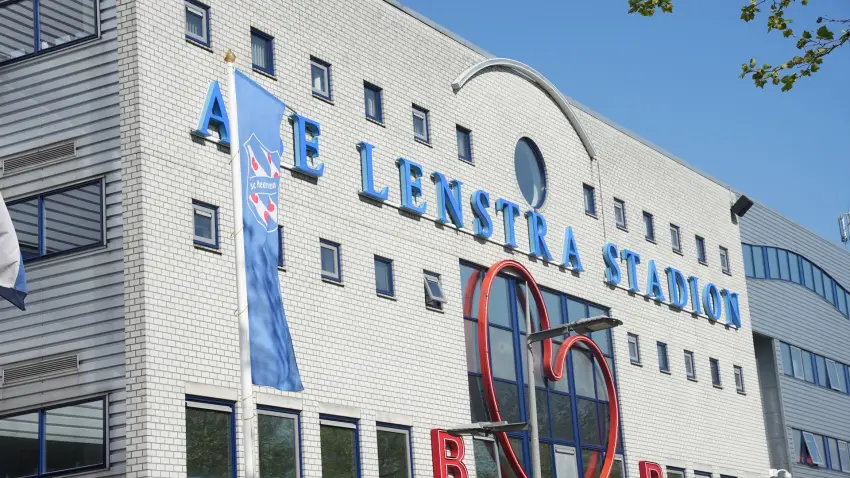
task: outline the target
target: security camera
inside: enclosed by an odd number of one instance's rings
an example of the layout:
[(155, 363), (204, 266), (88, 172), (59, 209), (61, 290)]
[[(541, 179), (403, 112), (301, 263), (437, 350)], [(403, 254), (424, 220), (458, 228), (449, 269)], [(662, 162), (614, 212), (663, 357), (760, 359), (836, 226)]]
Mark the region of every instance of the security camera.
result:
[(786, 470), (784, 469), (770, 469), (770, 477), (773, 478), (792, 478), (792, 474)]

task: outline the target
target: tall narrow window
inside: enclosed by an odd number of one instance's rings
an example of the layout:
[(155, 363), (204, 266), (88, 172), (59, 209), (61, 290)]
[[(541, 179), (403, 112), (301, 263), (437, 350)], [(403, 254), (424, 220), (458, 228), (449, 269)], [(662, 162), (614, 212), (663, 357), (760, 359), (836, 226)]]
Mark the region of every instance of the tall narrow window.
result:
[(324, 417), (320, 419), (320, 433), (322, 472), (322, 478), (356, 478), (360, 476), (360, 463), (357, 422), (349, 420)]
[(429, 112), (423, 108), (413, 105), (412, 112), (414, 135), (415, 139), (425, 143), (430, 143), (429, 128)]
[(803, 463), (824, 467), (826, 462), (823, 450), (823, 437), (806, 431), (802, 432), (803, 442), (803, 456), (807, 459)]
[(719, 251), (721, 267), (723, 272), (728, 274), (731, 273), (731, 270), (729, 258), (729, 253), (727, 248), (720, 246)]
[(592, 216), (596, 216), (595, 188), (589, 185), (585, 184), (583, 186), (583, 196), (585, 212)]
[(707, 264), (705, 240), (702, 236), (695, 236), (696, 249), (697, 253), (697, 258), (699, 262), (703, 264)]
[(657, 342), (657, 349), (659, 368), (660, 372), (670, 372), (669, 365), (668, 349), (665, 343)]
[(283, 226), (279, 225), (278, 228), (278, 242), (279, 246), (278, 261), (278, 267), (281, 268), (285, 267), (285, 260), (283, 230)]
[(370, 119), (379, 123), (383, 123), (382, 89), (379, 87), (364, 81), (364, 94), (365, 116)]
[(458, 158), (464, 161), (472, 162), (471, 145), (471, 132), (470, 130), (459, 125), (457, 125), (456, 130), (458, 153)]
[(630, 362), (634, 364), (640, 364), (641, 361), (640, 356), (639, 337), (635, 334), (629, 333), (628, 338), (629, 354)]
[(742, 367), (738, 366), (734, 366), (734, 370), (735, 382), (737, 392), (741, 393), (745, 393), (744, 381)]
[(474, 459), (475, 463), (476, 473), (479, 478), (500, 478), (499, 453), (495, 441), (476, 437), (473, 441)]
[(710, 365), (712, 380), (712, 384), (716, 387), (722, 387), (721, 381), (721, 377), (719, 363), (718, 359), (710, 358)]
[(626, 214), (626, 210), (624, 201), (614, 198), (614, 206), (615, 222), (617, 227), (623, 229), (627, 229)]
[(321, 264), (322, 278), (337, 282), (342, 282), (341, 267), (341, 246), (336, 243), (322, 239), (320, 242)]
[(434, 273), (432, 272), (424, 271), (425, 293), (425, 298), (426, 306), (437, 309), (442, 309), (442, 305), (446, 300), (442, 287), (439, 274)]
[(687, 378), (692, 380), (696, 380), (696, 373), (694, 357), (694, 352), (685, 350), (684, 357), (686, 373)]
[(389, 425), (379, 425), (377, 427), (378, 460), (379, 476), (389, 478), (411, 478), (412, 472), (410, 442), (410, 432), (408, 428)]
[(645, 236), (646, 241), (655, 242), (654, 219), (653, 215), (645, 211), (643, 213), (643, 220)]
[(299, 418), (297, 414), (268, 408), (258, 407), (258, 435), (259, 441), (260, 475), (266, 477), (290, 477), (294, 478), (300, 476), (300, 453)]
[(374, 260), (376, 283), (376, 290), (377, 294), (393, 297), (394, 295), (393, 264), (392, 260), (377, 256), (375, 256)]
[(671, 247), (674, 252), (680, 253), (682, 252), (680, 231), (679, 227), (673, 224), (670, 224)]
[(206, 478), (230, 477), (235, 475), (235, 457), (233, 453), (235, 445), (234, 416), (232, 403), (206, 399), (186, 398), (186, 454), (187, 476)]
[(196, 201), (193, 202), (194, 243), (200, 245), (217, 249), (219, 248), (218, 227), (218, 207)]
[(258, 30), (252, 28), (251, 32), (252, 54), (252, 67), (255, 69), (270, 75), (274, 75), (274, 47), (273, 37)]
[(329, 100), (332, 98), (331, 93), (331, 85), (330, 64), (311, 56), (311, 77), (312, 93), (316, 96)]
[(209, 7), (199, 2), (192, 0), (184, 0), (185, 10), (185, 32), (186, 38), (206, 46), (210, 46), (209, 19)]

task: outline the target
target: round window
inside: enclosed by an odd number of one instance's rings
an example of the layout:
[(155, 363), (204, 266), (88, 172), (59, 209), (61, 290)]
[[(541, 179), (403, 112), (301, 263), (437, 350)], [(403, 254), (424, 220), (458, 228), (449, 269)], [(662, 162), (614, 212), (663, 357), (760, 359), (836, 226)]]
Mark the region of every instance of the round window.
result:
[(546, 188), (546, 183), (545, 168), (542, 156), (538, 147), (530, 138), (521, 138), (515, 147), (514, 161), (516, 178), (522, 193), (524, 197), (531, 207), (536, 209), (542, 205), (545, 198)]

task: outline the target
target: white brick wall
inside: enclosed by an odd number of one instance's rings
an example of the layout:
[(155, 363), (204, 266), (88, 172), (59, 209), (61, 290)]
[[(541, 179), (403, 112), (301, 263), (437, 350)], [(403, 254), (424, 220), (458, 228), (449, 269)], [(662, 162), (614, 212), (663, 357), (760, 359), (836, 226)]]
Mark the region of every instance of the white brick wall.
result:
[[(567, 119), (537, 87), (511, 73), (496, 71), (479, 75), (455, 95), (451, 80), (484, 57), (381, 0), (325, 0), (319, 2), (211, 0), (212, 52), (186, 42), (183, 36), (183, 1), (119, 1), (124, 176), (127, 352), (127, 476), (185, 477), (184, 391), (186, 382), (238, 389), (238, 357), (228, 155), (191, 138), (210, 80), (225, 80), (224, 51), (232, 48), (242, 71), (250, 71), (250, 27), (256, 27), (274, 36), (277, 80), (251, 75), (299, 113), (321, 122), (320, 150), (326, 173), (317, 183), (285, 171), (282, 178), (280, 220), (284, 227), (287, 270), (280, 274), (285, 306), (306, 391), (289, 395), (263, 388), (262, 392), (303, 398), (302, 428), (304, 478), (321, 477), (318, 418), (324, 403), (360, 409), (363, 476), (378, 476), (374, 425), (379, 411), (404, 415), (412, 420), (415, 476), (431, 476), (429, 429), (469, 421), (469, 412), (458, 260), (487, 265), (510, 256), (524, 262), (542, 284), (610, 307), (626, 324), (614, 332), (628, 473), (635, 478), (640, 459), (735, 475), (766, 475), (768, 465), (736, 226), (729, 223), (729, 191), (585, 113), (578, 113), (600, 155), (592, 164)], [(564, 226), (573, 225), (586, 271), (578, 276), (464, 234), (360, 199), (359, 140), (375, 144), (375, 184), (390, 186), (390, 203), (399, 202), (397, 156), (408, 158), (424, 166), (423, 190), (432, 218), (437, 208), (429, 173), (437, 171), (464, 182), (464, 220), (473, 227), (468, 195), (477, 188), (525, 205), (513, 175), (513, 146), (523, 134), (534, 138), (547, 160), (549, 196), (541, 211), (549, 222), (549, 248), (559, 260)], [(742, 330), (730, 330), (604, 286), (601, 246), (609, 240), (692, 274), (742, 293)], [(221, 255), (194, 248), (192, 244), (191, 199), (220, 205)], [(342, 243), (343, 286), (320, 281), (319, 237)], [(333, 105), (311, 97), (309, 83), (310, 54), (332, 63)], [(373, 254), (394, 259), (397, 301), (374, 294)], [(424, 309), (421, 270), (440, 272), (448, 299), (443, 314)], [(363, 80), (384, 88), (384, 128), (363, 118)], [(431, 147), (413, 141), (410, 106), (413, 102), (431, 110)], [(455, 123), (472, 129), (475, 166), (456, 160)], [(582, 213), (581, 182), (596, 185), (602, 214), (597, 220)], [(630, 233), (612, 227), (612, 195), (627, 200)], [(625, 333), (640, 333), (645, 367), (629, 366)], [(655, 214), (658, 246), (645, 242), (639, 225), (642, 207)], [(669, 343), (672, 376), (657, 373), (654, 341)], [(686, 381), (681, 349), (695, 350), (699, 383)], [(681, 225), (685, 256), (671, 253), (666, 223)], [(725, 388), (717, 391), (710, 384), (708, 356), (720, 359)], [(696, 264), (692, 234), (708, 239), (709, 267)], [(727, 245), (732, 255), (733, 277), (720, 273), (717, 244)], [(748, 383), (748, 395), (735, 394), (732, 364), (743, 365)], [(285, 162), (291, 164), (292, 128), (284, 121)], [(526, 220), (519, 216), (516, 229), (519, 246), (527, 250)], [(497, 242), (503, 237), (501, 217), (491, 208)]]

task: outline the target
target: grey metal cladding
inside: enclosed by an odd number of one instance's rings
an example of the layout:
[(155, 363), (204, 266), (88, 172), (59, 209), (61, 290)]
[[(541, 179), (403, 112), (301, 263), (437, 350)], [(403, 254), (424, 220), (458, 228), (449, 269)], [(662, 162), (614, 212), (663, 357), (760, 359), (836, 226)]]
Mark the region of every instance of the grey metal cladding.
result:
[[(96, 242), (106, 244), (78, 253), (27, 263), (29, 294), (25, 313), (5, 303), (0, 304), (0, 369), (9, 364), (30, 363), (46, 357), (79, 356), (79, 371), (0, 387), (0, 414), (84, 397), (108, 396), (109, 458), (111, 466), (108, 471), (98, 471), (95, 476), (124, 476), (125, 436), (124, 315), (120, 143), (116, 15), (115, 0), (100, 0), (100, 36), (95, 39), (0, 66), (0, 158), (17, 158), (52, 145), (73, 143), (76, 154), (53, 155), (49, 161), (0, 177), (0, 189), (9, 202), (89, 180), (102, 180), (105, 214), (87, 190), (77, 190), (53, 197), (52, 214), (60, 217), (73, 208), (68, 224), (74, 225), (57, 246), (63, 248)], [(52, 3), (45, 13), (47, 33), (57, 44), (70, 34), (61, 21), (62, 8), (75, 8), (77, 16), (85, 14), (86, 1), (74, 0)], [(0, 33), (0, 45), (13, 41), (10, 35), (21, 34), (17, 28)]]

